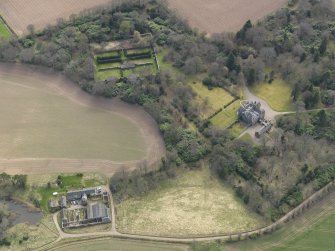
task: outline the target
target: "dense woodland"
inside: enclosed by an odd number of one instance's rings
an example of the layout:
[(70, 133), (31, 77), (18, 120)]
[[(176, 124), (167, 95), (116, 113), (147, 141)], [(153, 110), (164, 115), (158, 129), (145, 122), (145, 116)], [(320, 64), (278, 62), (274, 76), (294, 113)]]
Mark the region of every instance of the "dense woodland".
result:
[[(331, 0), (291, 0), (288, 5), (258, 24), (246, 23), (238, 33), (215, 34), (209, 38), (191, 28), (161, 1), (126, 1), (118, 6), (71, 17), (69, 21), (60, 20), (56, 26), (50, 26), (42, 31), (35, 31), (33, 26), (28, 27), (30, 34), (23, 38), (0, 42), (0, 60), (13, 61), (46, 66), (62, 72), (87, 92), (111, 98), (118, 97), (127, 102), (143, 106), (158, 123), (168, 154), (163, 158), (158, 171), (146, 172), (147, 168), (141, 168), (133, 174), (122, 173), (112, 178), (111, 187), (116, 199), (120, 201), (128, 197), (141, 195), (157, 187), (164, 180), (175, 177), (176, 171), (186, 167), (196, 168), (204, 163), (224, 181), (232, 185), (236, 192), (251, 209), (268, 218), (274, 220), (335, 177), (334, 141), (335, 137), (335, 113), (331, 110), (323, 110), (306, 114), (305, 109), (329, 107), (335, 103), (334, 65), (335, 61), (335, 13)], [(264, 81), (270, 82), (278, 76), (292, 85), (292, 100), (295, 104), (297, 114), (281, 117), (272, 144), (253, 145), (250, 141), (234, 140), (227, 130), (220, 130), (212, 126), (209, 121), (199, 118), (199, 109), (192, 101), (196, 95), (187, 83), (187, 78), (194, 75), (203, 76), (203, 83), (210, 88), (214, 86), (225, 88), (244, 85), (255, 85)], [(134, 79), (96, 81), (93, 54), (89, 44), (128, 38), (136, 32), (153, 34), (153, 43), (157, 49), (167, 51), (164, 59), (173, 68), (163, 68), (156, 75), (144, 74)], [(190, 123), (194, 124), (196, 129), (190, 128)]]

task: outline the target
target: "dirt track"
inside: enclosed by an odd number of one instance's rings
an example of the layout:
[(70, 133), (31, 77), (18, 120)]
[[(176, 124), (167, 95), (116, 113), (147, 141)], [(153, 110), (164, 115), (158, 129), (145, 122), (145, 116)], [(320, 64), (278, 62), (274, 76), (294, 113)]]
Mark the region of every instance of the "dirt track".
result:
[(27, 80), (32, 81), (36, 79), (42, 80), (59, 95), (63, 96), (81, 105), (100, 108), (111, 113), (117, 114), (129, 120), (139, 127), (146, 144), (147, 152), (146, 158), (138, 161), (118, 162), (108, 160), (72, 159), (41, 159), (35, 158), (13, 159), (0, 159), (0, 172), (6, 172), (10, 174), (23, 173), (29, 174), (32, 173), (42, 173), (79, 172), (93, 172), (98, 171), (107, 174), (112, 174), (121, 168), (128, 168), (133, 169), (144, 162), (150, 165), (156, 163), (165, 153), (164, 143), (161, 137), (156, 123), (141, 107), (130, 105), (116, 99), (109, 99), (94, 97), (84, 92), (76, 85), (61, 75), (53, 72), (45, 68), (30, 66), (10, 64), (0, 64), (0, 73), (5, 72), (9, 74), (24, 76)]
[(37, 30), (43, 28), (49, 24), (55, 24), (56, 21), (61, 18), (67, 19), (70, 15), (79, 13), (84, 10), (101, 6), (112, 2), (112, 0), (43, 0), (0, 0), (0, 13), (13, 30), (19, 35), (21, 35), (25, 32), (28, 25), (33, 24)]
[(254, 22), (273, 12), (286, 4), (289, 0), (210, 0), (167, 0), (171, 7), (177, 11), (181, 17), (188, 20), (190, 25), (197, 28), (202, 31), (212, 34), (226, 31), (227, 32), (234, 32), (239, 30), (248, 19), (252, 20)]

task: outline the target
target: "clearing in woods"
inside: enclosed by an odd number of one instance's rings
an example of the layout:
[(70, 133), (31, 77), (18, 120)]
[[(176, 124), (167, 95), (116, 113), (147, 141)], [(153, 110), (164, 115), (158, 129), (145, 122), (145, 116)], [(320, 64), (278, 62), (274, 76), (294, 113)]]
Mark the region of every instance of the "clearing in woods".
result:
[(120, 232), (152, 235), (169, 236), (195, 236), (227, 233), (256, 228), (266, 223), (260, 217), (246, 208), (243, 202), (236, 198), (232, 189), (224, 185), (215, 177), (211, 175), (207, 168), (202, 170), (188, 171), (181, 175), (175, 180), (165, 182), (157, 189), (142, 197), (129, 199), (116, 206), (117, 212), (117, 227)]
[(57, 20), (61, 18), (68, 19), (73, 14), (78, 14), (86, 9), (93, 8), (109, 4), (113, 1), (109, 0), (70, 0), (24, 0), (26, 1), (18, 0), (0, 0), (0, 15), (5, 19), (8, 24), (18, 35), (22, 35), (27, 32), (27, 26), (31, 24), (34, 25), (35, 29), (39, 30), (45, 27), (49, 24), (55, 24)]
[(194, 83), (190, 84), (194, 92), (196, 92), (198, 96), (196, 102), (198, 102), (199, 106), (205, 102), (206, 104), (207, 102), (207, 107), (205, 107), (201, 111), (201, 116), (205, 119), (216, 112), (217, 111), (224, 108), (224, 106), (231, 102), (234, 98), (233, 96), (222, 88), (216, 87), (211, 89), (211, 90), (206, 86), (199, 82)]
[(292, 87), (287, 83), (284, 81), (280, 79), (276, 78), (270, 83), (264, 82), (259, 84), (255, 84), (249, 88), (252, 93), (262, 99), (266, 101), (272, 109), (278, 112), (284, 112), (293, 110), (293, 105), (291, 95), (292, 91)]
[(261, 19), (267, 15), (275, 11), (286, 4), (289, 0), (253, 0), (252, 3), (248, 0), (211, 0), (207, 1), (199, 0), (167, 0), (171, 7), (171, 8), (176, 10), (179, 15), (188, 21), (191, 26), (197, 28), (201, 31), (212, 34), (222, 32), (234, 32), (240, 29), (246, 21), (250, 20), (254, 22)]
[(117, 100), (110, 100), (94, 97), (81, 91), (79, 87), (57, 74), (44, 72), (37, 68), (16, 65), (0, 64), (0, 122), (0, 159), (38, 158), (53, 158), (99, 160), (109, 160), (123, 162), (147, 159), (148, 161), (156, 155), (161, 156), (164, 152), (164, 147), (157, 128), (151, 117), (138, 107), (128, 105)]

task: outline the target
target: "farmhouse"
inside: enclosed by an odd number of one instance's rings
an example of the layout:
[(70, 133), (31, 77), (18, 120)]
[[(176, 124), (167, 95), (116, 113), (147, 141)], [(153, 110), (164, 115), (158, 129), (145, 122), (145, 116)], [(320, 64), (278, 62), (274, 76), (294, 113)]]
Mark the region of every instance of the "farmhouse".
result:
[(66, 194), (66, 200), (69, 202), (77, 201), (82, 200), (83, 197), (87, 199), (87, 197), (93, 197), (101, 194), (101, 188), (86, 188), (84, 189), (75, 191), (71, 191)]

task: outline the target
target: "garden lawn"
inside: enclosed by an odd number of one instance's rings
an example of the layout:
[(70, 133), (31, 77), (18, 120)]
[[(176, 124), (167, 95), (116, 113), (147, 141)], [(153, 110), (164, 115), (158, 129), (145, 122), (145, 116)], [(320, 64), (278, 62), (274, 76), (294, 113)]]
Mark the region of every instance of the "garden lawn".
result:
[(204, 102), (208, 102), (208, 107), (204, 109), (203, 108), (202, 114), (201, 114), (203, 118), (207, 118), (217, 111), (222, 108), (234, 99), (234, 97), (229, 93), (223, 89), (217, 87), (210, 90), (208, 87), (199, 82), (198, 82), (190, 84), (193, 90), (193, 91), (197, 93), (198, 97), (196, 101), (200, 105), (204, 103)]
[(212, 175), (208, 169), (201, 170), (186, 171), (176, 179), (164, 182), (161, 187), (142, 197), (136, 198), (131, 198), (117, 205), (117, 227), (120, 232), (128, 233), (167, 236), (192, 236), (218, 234), (253, 229), (263, 225), (262, 218), (247, 209), (242, 201), (235, 197), (234, 191)]
[(293, 105), (291, 97), (292, 88), (289, 84), (284, 81), (280, 79), (276, 79), (271, 83), (266, 83), (256, 84), (253, 86), (249, 87), (251, 92), (255, 95), (261, 98), (267, 102), (271, 107), (273, 110), (281, 112), (288, 111), (292, 111), (293, 109)]
[(240, 107), (240, 100), (236, 100), (236, 101), (220, 112), (210, 120), (213, 125), (219, 128), (224, 129), (231, 125), (233, 122), (237, 120), (237, 112)]

